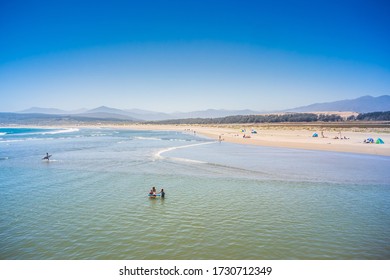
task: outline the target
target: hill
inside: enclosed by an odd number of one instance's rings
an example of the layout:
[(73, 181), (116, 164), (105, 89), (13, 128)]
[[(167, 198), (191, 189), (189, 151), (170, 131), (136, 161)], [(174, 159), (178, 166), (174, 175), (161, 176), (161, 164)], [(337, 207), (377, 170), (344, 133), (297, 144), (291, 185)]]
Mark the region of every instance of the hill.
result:
[(48, 108), (36, 107), (32, 107), (30, 108), (19, 112), (17, 113), (30, 114), (53, 114), (57, 115), (70, 114), (76, 114), (83, 113), (87, 110), (86, 109), (82, 109), (67, 111), (55, 108)]
[(349, 111), (361, 113), (376, 112), (386, 111), (390, 111), (390, 95), (384, 95), (379, 97), (365, 96), (355, 99), (337, 101), (333, 102), (321, 103), (317, 103), (309, 105), (286, 110), (290, 112), (312, 112), (335, 111)]
[(114, 123), (133, 122), (136, 121), (129, 118), (123, 119), (121, 115), (109, 114), (96, 115), (92, 114), (76, 115), (60, 115), (50, 114), (28, 113), (0, 113), (0, 126), (3, 125), (58, 125), (65, 124), (63, 125), (78, 124), (94, 124), (98, 122), (101, 123)]

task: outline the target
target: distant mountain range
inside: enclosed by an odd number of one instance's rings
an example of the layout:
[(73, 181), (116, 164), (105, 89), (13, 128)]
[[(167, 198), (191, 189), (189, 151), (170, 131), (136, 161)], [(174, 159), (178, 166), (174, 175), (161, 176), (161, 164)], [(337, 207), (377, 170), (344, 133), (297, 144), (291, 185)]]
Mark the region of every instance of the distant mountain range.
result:
[(83, 109), (68, 111), (58, 109), (54, 108), (45, 108), (37, 107), (33, 107), (19, 112), (20, 113), (31, 114), (29, 113), (35, 114), (33, 113), (46, 114), (59, 114), (57, 115), (66, 114), (77, 114), (82, 113), (87, 111), (87, 109)]
[(63, 115), (68, 115), (72, 117), (92, 118), (99, 119), (113, 119), (135, 121), (156, 121), (174, 119), (197, 118), (213, 118), (224, 117), (234, 115), (242, 115), (259, 114), (259, 112), (248, 110), (219, 110), (211, 109), (202, 111), (186, 112), (188, 113), (179, 112), (170, 114), (158, 112), (136, 109), (124, 110), (102, 106), (89, 110), (65, 111), (53, 108), (45, 108), (35, 107), (18, 112), (24, 114), (38, 114)]
[[(54, 119), (61, 121), (128, 121), (134, 122), (149, 121), (158, 121), (174, 119), (203, 118), (220, 118), (229, 116), (244, 115), (255, 115), (265, 113), (249, 110), (217, 110), (213, 109), (183, 113), (183, 112), (172, 113), (171, 114), (137, 109), (124, 110), (103, 106), (90, 110), (82, 109), (71, 111), (66, 111), (54, 108), (43, 108), (35, 107), (16, 113), (8, 113), (8, 115), (2, 115), (4, 120), (5, 116), (9, 119), (29, 120), (36, 119), (41, 119), (45, 120)], [(390, 95), (378, 96), (380, 97), (364, 96), (356, 99), (339, 101), (324, 103), (317, 103), (306, 106), (289, 109), (273, 113), (288, 112), (326, 112), (333, 111), (346, 112), (344, 111), (363, 113), (371, 112), (390, 111)]]
[(343, 111), (363, 113), (374, 112), (390, 111), (390, 95), (384, 95), (379, 97), (365, 96), (356, 99), (348, 100), (344, 100), (332, 102), (324, 103), (317, 103), (306, 106), (294, 108), (286, 111), (293, 112), (313, 112), (336, 111)]

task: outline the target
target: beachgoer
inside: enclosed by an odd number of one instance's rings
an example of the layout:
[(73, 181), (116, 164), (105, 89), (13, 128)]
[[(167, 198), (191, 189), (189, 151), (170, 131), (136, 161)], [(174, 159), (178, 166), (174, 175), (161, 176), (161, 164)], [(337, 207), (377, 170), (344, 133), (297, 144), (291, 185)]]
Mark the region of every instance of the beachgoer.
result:
[(151, 189), (149, 194), (155, 196), (156, 194), (156, 188), (155, 187), (151, 187), (153, 188)]
[(47, 152), (45, 157), (42, 158), (45, 159), (48, 161), (50, 160), (51, 154), (50, 156)]
[(163, 187), (160, 192), (161, 196), (161, 198), (165, 198), (165, 193)]

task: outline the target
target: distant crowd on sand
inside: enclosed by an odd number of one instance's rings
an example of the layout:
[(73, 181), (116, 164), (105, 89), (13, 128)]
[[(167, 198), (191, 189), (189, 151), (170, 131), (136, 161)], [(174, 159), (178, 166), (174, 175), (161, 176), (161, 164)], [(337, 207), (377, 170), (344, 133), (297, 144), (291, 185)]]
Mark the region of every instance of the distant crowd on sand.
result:
[[(380, 138), (379, 137), (376, 141), (372, 138), (370, 137), (366, 139), (364, 139), (363, 143), (368, 143), (368, 144), (372, 143), (379, 144), (384, 144), (384, 141)], [(339, 136), (336, 136), (332, 138), (334, 139), (347, 140), (351, 138), (344, 136), (341, 135), (341, 132), (339, 132)], [(321, 132), (321, 137), (323, 138), (327, 138), (324, 134), (322, 130)], [(318, 135), (316, 132), (311, 136), (314, 137), (318, 137)]]
[[(346, 139), (351, 139), (349, 138), (341, 135), (341, 132), (339, 132), (339, 136), (332, 137), (334, 138), (332, 139), (340, 139), (340, 140), (344, 139), (348, 140)], [(327, 138), (329, 137), (325, 136), (323, 131), (321, 131), (321, 138)], [(318, 133), (315, 132), (312, 136), (313, 137), (318, 137)]]

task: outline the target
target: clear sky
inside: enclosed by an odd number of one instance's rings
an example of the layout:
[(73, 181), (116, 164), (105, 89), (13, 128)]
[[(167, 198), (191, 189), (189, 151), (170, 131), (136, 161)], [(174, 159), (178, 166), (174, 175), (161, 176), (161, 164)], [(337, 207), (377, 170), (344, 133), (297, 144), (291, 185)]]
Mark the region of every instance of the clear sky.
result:
[(66, 109), (92, 108), (103, 105), (124, 109), (138, 108), (166, 112), (199, 110), (213, 108), (224, 109), (278, 110), (314, 103), (356, 98), (365, 95), (378, 96), (390, 93), (390, 2), (385, 0), (324, 1), (236, 0), (169, 0), (43, 1), (14, 1), (0, 1), (0, 111), (18, 111), (34, 106)]

